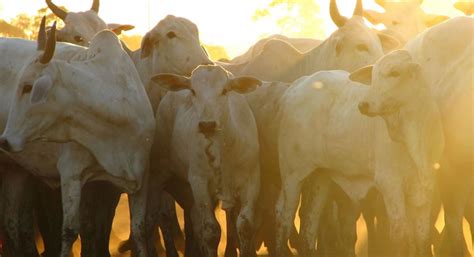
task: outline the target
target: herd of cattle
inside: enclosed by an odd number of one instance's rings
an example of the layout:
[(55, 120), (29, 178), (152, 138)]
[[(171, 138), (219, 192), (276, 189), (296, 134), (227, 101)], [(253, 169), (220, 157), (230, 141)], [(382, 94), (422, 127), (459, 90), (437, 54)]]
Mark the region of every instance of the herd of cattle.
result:
[[(362, 214), (367, 225), (369, 256), (434, 256), (459, 257), (469, 256), (463, 232), (463, 217), (474, 227), (474, 119), (474, 30), (473, 7), (467, 3), (455, 4), (467, 15), (453, 18), (423, 13), (420, 0), (403, 2), (375, 1), (386, 10), (382, 13), (363, 9), (362, 0), (358, 0), (352, 17), (346, 18), (339, 13), (335, 0), (330, 0), (330, 15), (338, 29), (324, 41), (276, 35), (259, 41), (244, 54), (232, 60), (211, 62), (199, 39), (198, 28), (187, 19), (168, 16), (144, 36), (139, 50), (131, 51), (114, 35), (134, 27), (129, 25), (107, 24), (98, 16), (100, 1), (94, 0), (90, 11), (68, 12), (46, 0), (48, 6), (66, 25), (57, 31), (55, 23), (48, 29), (44, 18), (39, 29), (37, 42), (11, 38), (0, 38), (0, 123), (3, 133), (1, 137), (1, 209), (5, 256), (37, 256), (34, 227), (38, 227), (45, 245), (43, 256), (70, 257), (72, 245), (80, 233), (83, 257), (110, 256), (108, 243), (116, 205), (122, 192), (129, 194), (131, 221), (131, 238), (121, 246), (121, 250), (131, 249), (133, 256), (147, 257), (160, 255), (157, 227), (161, 228), (167, 256), (178, 256), (178, 250), (189, 256), (216, 256), (221, 230), (213, 211), (219, 206), (225, 211), (228, 235), (225, 256), (256, 256), (256, 251), (263, 242), (271, 256), (291, 256), (290, 245), (302, 256), (355, 256), (356, 221)], [(175, 201), (184, 209), (185, 235), (181, 233), (175, 213)], [(445, 213), (445, 226), (441, 234), (433, 227), (442, 205)], [(386, 30), (378, 31), (365, 25), (364, 17), (374, 24), (384, 23)], [(300, 231), (293, 226), (299, 204)]]

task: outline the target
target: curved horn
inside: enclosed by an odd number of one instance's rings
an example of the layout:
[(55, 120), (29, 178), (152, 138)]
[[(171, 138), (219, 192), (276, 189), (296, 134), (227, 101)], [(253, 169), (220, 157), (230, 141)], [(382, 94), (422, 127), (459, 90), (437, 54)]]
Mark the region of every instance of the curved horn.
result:
[(343, 27), (347, 20), (347, 18), (343, 16), (339, 13), (339, 11), (336, 2), (336, 0), (331, 0), (330, 3), (330, 14), (331, 18), (335, 24), (339, 27)]
[(45, 49), (46, 39), (46, 33), (45, 26), (46, 16), (43, 16), (40, 26), (37, 38), (37, 50), (43, 50)]
[(47, 39), (45, 50), (39, 61), (43, 64), (46, 64), (50, 62), (53, 56), (55, 51), (56, 41), (56, 22), (54, 22)]
[(55, 5), (55, 4), (50, 1), (52, 0), (46, 0), (46, 2), (50, 10), (58, 17), (63, 20), (65, 20), (66, 16), (67, 16), (67, 12), (66, 12), (59, 7)]
[(362, 0), (357, 0), (355, 10), (354, 8), (353, 16), (357, 15), (358, 16), (363, 16), (363, 5)]
[(99, 11), (100, 1), (98, 0), (93, 0), (93, 4), (92, 5), (91, 10), (95, 11), (97, 14)]

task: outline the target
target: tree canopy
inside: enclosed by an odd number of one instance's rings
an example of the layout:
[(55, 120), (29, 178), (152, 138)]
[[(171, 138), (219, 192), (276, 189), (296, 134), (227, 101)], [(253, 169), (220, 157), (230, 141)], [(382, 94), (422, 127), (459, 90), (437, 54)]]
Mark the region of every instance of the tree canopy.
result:
[(281, 30), (280, 33), (291, 37), (302, 37), (319, 38), (324, 37), (324, 33), (321, 29), (323, 20), (316, 16), (319, 12), (319, 7), (314, 0), (272, 0), (265, 8), (257, 9), (253, 17), (254, 21), (257, 22), (264, 19), (270, 19), (274, 21)]

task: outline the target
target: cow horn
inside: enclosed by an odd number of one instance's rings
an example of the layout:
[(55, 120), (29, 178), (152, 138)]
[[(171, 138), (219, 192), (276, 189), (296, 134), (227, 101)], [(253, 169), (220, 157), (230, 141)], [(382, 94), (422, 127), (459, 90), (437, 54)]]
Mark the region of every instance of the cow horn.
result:
[(362, 0), (357, 0), (355, 10), (354, 8), (353, 16), (357, 15), (358, 16), (363, 16), (363, 5)]
[(40, 24), (40, 28), (38, 33), (37, 42), (37, 50), (43, 50), (45, 49), (46, 39), (46, 30), (45, 28), (46, 16), (43, 16), (43, 17)]
[(50, 62), (53, 56), (55, 51), (56, 41), (56, 23), (55, 21), (49, 33), (44, 52), (39, 61), (43, 64), (46, 64)]
[(93, 0), (93, 4), (92, 5), (91, 10), (95, 11), (97, 14), (99, 11), (99, 7), (100, 3), (99, 0)]
[(330, 3), (330, 14), (333, 21), (338, 27), (342, 27), (346, 23), (347, 19), (346, 17), (342, 16), (339, 12), (336, 2), (336, 0), (331, 0)]
[(385, 7), (385, 0), (375, 0), (375, 1), (379, 6), (384, 7)]
[(62, 20), (64, 21), (67, 15), (67, 12), (63, 10), (59, 7), (55, 5), (55, 4), (50, 1), (52, 0), (46, 0), (46, 2), (50, 10), (58, 17)]

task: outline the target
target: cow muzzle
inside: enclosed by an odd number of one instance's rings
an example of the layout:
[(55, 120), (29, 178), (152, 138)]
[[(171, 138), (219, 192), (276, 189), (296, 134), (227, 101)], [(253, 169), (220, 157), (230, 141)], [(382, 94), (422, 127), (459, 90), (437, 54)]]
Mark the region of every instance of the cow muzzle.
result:
[(199, 131), (199, 132), (205, 135), (209, 135), (215, 133), (217, 130), (217, 122), (213, 121), (202, 121), (198, 123)]
[(0, 137), (0, 148), (6, 151), (10, 152), (12, 150), (10, 145), (8, 141), (5, 137)]

